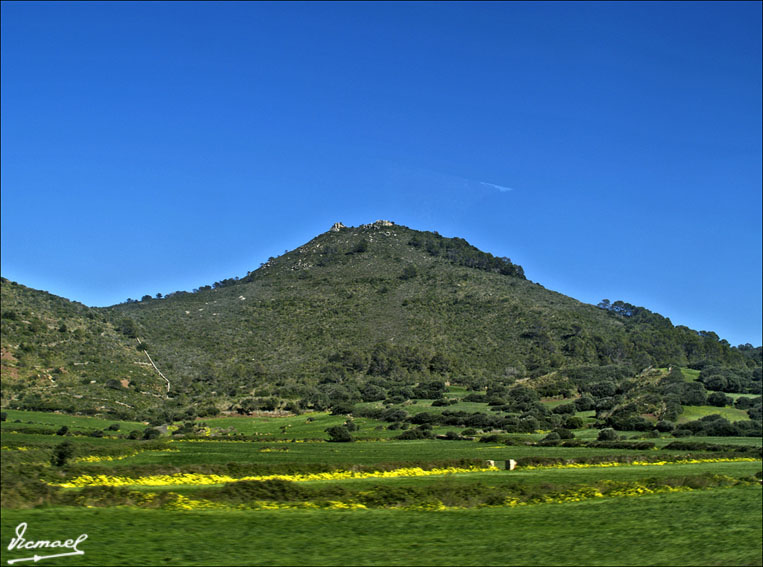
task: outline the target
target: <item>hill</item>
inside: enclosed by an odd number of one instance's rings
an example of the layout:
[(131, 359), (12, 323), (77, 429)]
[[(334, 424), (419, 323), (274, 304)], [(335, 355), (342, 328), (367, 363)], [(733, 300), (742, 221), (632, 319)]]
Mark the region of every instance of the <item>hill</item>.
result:
[(2, 403), (45, 410), (62, 409), (86, 413), (109, 412), (129, 415), (155, 405), (163, 396), (161, 380), (150, 366), (145, 355), (137, 350), (137, 342), (115, 327), (102, 312), (51, 294), (29, 288), (2, 278), (0, 285), (2, 305), (2, 341), (0, 345), (2, 369)]
[[(60, 374), (78, 378), (65, 381), (67, 394), (88, 398), (104, 380), (128, 381), (128, 387), (103, 386), (97, 395), (123, 396), (108, 398), (131, 406), (201, 410), (252, 409), (306, 409), (380, 400), (438, 397), (445, 383), (460, 384), (471, 390), (501, 392), (519, 383), (547, 396), (578, 396), (597, 383), (610, 380), (623, 398), (612, 405), (631, 403), (619, 385), (634, 380), (648, 367), (722, 368), (722, 376), (735, 375), (734, 392), (760, 393), (760, 349), (735, 349), (713, 333), (673, 325), (667, 318), (621, 301), (590, 306), (527, 280), (521, 267), (471, 246), (464, 240), (413, 230), (384, 220), (354, 228), (338, 224), (304, 245), (266, 263), (242, 277), (223, 280), (191, 292), (177, 292), (96, 310), (3, 281), (3, 356), (12, 384), (60, 367)], [(63, 406), (61, 380), (56, 390), (35, 382), (43, 407)], [(171, 403), (162, 403), (164, 379), (147, 364), (147, 357), (137, 350), (137, 338), (171, 385)], [(38, 410), (24, 401), (32, 390), (15, 388), (6, 396), (3, 403)], [(643, 412), (663, 407), (664, 388), (645, 381), (657, 398), (639, 409)], [(43, 333), (29, 341), (30, 315), (45, 323)], [(57, 328), (66, 325), (65, 342)]]

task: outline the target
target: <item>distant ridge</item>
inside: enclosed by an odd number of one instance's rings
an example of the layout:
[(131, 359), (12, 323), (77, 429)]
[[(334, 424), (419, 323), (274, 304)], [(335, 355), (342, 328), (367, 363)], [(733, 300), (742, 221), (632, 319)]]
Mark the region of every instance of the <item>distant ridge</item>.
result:
[(167, 394), (167, 384), (136, 347), (137, 337), (171, 386), (172, 403), (183, 408), (209, 404), (225, 408), (252, 396), (324, 406), (337, 399), (350, 401), (383, 396), (404, 398), (415, 385), (438, 379), (476, 389), (520, 381), (549, 395), (575, 393), (580, 381), (596, 380), (600, 369), (617, 369), (613, 375), (635, 377), (647, 368), (723, 366), (736, 369), (745, 388), (759, 388), (760, 348), (733, 348), (713, 333), (675, 325), (657, 313), (619, 301), (593, 307), (527, 280), (521, 265), (479, 250), (464, 240), (416, 230), (383, 219), (355, 227), (334, 223), (325, 233), (239, 277), (225, 279), (189, 292), (177, 292), (103, 308), (90, 308), (2, 279), (2, 357), (4, 406), (99, 412), (125, 403), (138, 413), (157, 407)]

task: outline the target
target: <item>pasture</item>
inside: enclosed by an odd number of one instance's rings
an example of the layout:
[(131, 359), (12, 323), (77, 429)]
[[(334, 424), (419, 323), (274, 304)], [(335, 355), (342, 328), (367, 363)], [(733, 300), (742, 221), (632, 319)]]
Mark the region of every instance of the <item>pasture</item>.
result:
[[(202, 419), (204, 429), (190, 437), (168, 434), (152, 440), (128, 439), (130, 431), (143, 431), (147, 424), (113, 421), (94, 418), (9, 410), (2, 426), (3, 484), (2, 540), (5, 560), (29, 557), (29, 552), (6, 549), (19, 523), (27, 523), (26, 539), (64, 540), (86, 534), (81, 556), (56, 558), (56, 565), (651, 565), (761, 565), (761, 438), (749, 437), (692, 437), (687, 440), (703, 450), (668, 447), (676, 438), (631, 432), (622, 436), (655, 444), (649, 449), (594, 447), (596, 429), (583, 428), (574, 432), (581, 446), (542, 445), (543, 432), (505, 436), (495, 441), (428, 439), (399, 441), (383, 421), (356, 417), (356, 442), (327, 442), (326, 428), (344, 423), (347, 417), (320, 413), (278, 417), (222, 417)], [(52, 466), (50, 454), (65, 440), (74, 451), (65, 466)], [(521, 463), (513, 472), (502, 468), (509, 458)], [(55, 434), (65, 424), (69, 434)]]

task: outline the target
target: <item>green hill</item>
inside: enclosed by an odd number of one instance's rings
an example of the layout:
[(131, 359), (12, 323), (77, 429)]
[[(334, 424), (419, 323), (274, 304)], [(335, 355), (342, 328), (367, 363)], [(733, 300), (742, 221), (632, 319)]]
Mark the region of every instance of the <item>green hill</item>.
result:
[(132, 415), (154, 405), (164, 397), (162, 380), (150, 366), (145, 355), (137, 350), (137, 341), (128, 337), (113, 325), (102, 312), (42, 291), (34, 290), (2, 278), (0, 289), (2, 304), (2, 341), (0, 345), (2, 356), (2, 404), (46, 410), (61, 409), (86, 413), (108, 412)]
[[(436, 396), (443, 383), (460, 384), (475, 391), (490, 387), (499, 392), (520, 382), (547, 396), (576, 396), (586, 391), (584, 385), (609, 380), (636, 380), (644, 368), (679, 366), (701, 369), (709, 365), (737, 369), (745, 388), (759, 386), (760, 351), (742, 352), (711, 333), (673, 326), (667, 318), (621, 301), (590, 306), (526, 280), (522, 267), (474, 248), (465, 241), (379, 221), (357, 227), (336, 226), (300, 247), (268, 262), (240, 278), (230, 278), (191, 292), (176, 292), (157, 300), (150, 297), (102, 309), (92, 309), (3, 280), (3, 404), (38, 409), (22, 402), (33, 393), (42, 397), (42, 407), (67, 407), (71, 396), (80, 396), (78, 408), (95, 395), (128, 405), (184, 408), (210, 406), (225, 410), (247, 400), (251, 407), (283, 407), (287, 401), (321, 409), (340, 403)], [(165, 383), (138, 349), (138, 337), (171, 386), (169, 404), (163, 402)], [(32, 375), (59, 374), (57, 388)], [(129, 379), (126, 389), (104, 381)], [(658, 397), (662, 391), (649, 382)]]

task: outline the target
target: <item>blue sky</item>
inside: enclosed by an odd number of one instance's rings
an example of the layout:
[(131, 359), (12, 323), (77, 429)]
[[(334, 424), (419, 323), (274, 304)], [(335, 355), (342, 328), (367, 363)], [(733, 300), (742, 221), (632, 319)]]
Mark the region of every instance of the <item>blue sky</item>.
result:
[(2, 2), (2, 192), (2, 274), (9, 279), (91, 305), (108, 305), (143, 295), (188, 290), (245, 272), (328, 229), (335, 220), (352, 226), (384, 218), (415, 228), (464, 238), (484, 250), (522, 264), (529, 279), (588, 303), (620, 299), (651, 309), (698, 330), (713, 330), (733, 344), (761, 344), (761, 2), (599, 3), (230, 3)]

